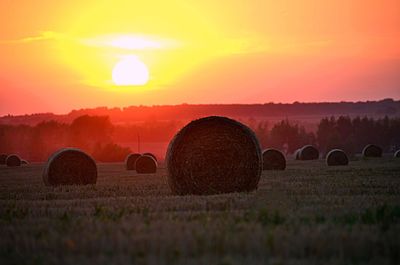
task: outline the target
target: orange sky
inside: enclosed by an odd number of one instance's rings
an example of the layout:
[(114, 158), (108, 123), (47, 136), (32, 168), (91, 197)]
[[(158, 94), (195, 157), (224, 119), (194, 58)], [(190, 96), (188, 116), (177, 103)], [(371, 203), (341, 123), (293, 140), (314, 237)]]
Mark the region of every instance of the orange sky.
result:
[[(366, 0), (348, 1), (334, 0), (270, 1), (242, 1), (236, 0), (222, 1), (122, 1), (118, 0), (102, 1), (5, 0), (0, 3), (0, 115), (45, 112), (65, 113), (72, 109), (86, 107), (194, 103), (248, 103), (308, 101), (351, 101), (380, 99), (390, 97), (400, 100), (400, 0), (370, 1)], [(128, 56), (134, 56), (148, 67), (149, 81), (145, 86), (116, 86), (112, 74), (115, 65)]]

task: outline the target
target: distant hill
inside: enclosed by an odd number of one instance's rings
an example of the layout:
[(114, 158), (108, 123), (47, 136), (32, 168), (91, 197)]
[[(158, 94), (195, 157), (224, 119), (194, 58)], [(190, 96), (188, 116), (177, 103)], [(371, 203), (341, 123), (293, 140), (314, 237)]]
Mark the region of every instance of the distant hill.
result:
[(34, 125), (43, 121), (54, 120), (66, 123), (70, 123), (74, 119), (82, 115), (104, 115), (109, 116), (112, 122), (116, 124), (125, 124), (158, 120), (190, 120), (204, 116), (215, 115), (219, 115), (242, 119), (252, 118), (258, 120), (266, 119), (271, 120), (276, 120), (284, 118), (312, 121), (328, 116), (337, 116), (341, 115), (358, 116), (381, 117), (386, 115), (391, 116), (400, 116), (400, 100), (386, 99), (378, 101), (355, 102), (319, 103), (301, 103), (297, 102), (290, 104), (271, 103), (261, 104), (206, 104), (194, 105), (190, 104), (172, 105), (138, 106), (132, 106), (124, 108), (113, 108), (101, 107), (90, 109), (86, 109), (74, 110), (67, 114), (63, 115), (57, 115), (50, 113), (45, 113), (15, 116), (9, 115), (0, 117), (0, 124), (9, 124), (16, 125), (21, 124)]

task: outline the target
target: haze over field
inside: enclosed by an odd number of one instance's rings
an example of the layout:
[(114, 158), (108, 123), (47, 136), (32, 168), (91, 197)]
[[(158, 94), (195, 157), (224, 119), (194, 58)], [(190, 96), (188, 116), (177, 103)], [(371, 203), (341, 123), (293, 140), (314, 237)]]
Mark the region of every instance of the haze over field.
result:
[(65, 113), (72, 109), (101, 106), (118, 107), (137, 105), (196, 103), (237, 103), (346, 101), (373, 100), (391, 97), (395, 99), (400, 99), (400, 2), (396, 0), (372, 1), (320, 1), (316, 0), (279, 2), (269, 1), (124, 1), (120, 0), (108, 1), (25, 1), (0, 1), (0, 82), (0, 115), (45, 112)]

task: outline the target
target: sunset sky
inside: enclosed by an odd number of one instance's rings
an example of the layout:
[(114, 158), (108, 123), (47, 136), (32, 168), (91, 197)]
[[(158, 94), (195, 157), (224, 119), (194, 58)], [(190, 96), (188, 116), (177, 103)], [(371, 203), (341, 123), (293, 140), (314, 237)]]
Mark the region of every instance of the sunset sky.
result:
[(236, 0), (222, 1), (151, 1), (123, 1), (117, 0), (103, 1), (5, 0), (0, 3), (0, 115), (45, 112), (65, 113), (73, 109), (88, 107), (194, 103), (243, 103), (377, 100), (390, 97), (400, 100), (400, 0), (367, 1), (361, 0), (242, 1)]

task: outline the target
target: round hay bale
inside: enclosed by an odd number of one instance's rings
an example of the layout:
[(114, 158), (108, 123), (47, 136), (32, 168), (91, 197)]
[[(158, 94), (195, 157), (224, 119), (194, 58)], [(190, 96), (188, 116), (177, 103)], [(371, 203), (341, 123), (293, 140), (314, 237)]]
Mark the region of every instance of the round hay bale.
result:
[(152, 153), (146, 152), (147, 153), (143, 153), (143, 155), (151, 156), (155, 161), (158, 161), (156, 156)]
[(135, 170), (135, 166), (136, 160), (142, 155), (138, 153), (132, 153), (128, 155), (125, 160), (126, 170)]
[(141, 155), (136, 161), (136, 166), (135, 164), (136, 169), (136, 172), (142, 174), (147, 174), (156, 173), (157, 167), (157, 162), (152, 156), (146, 155)]
[(347, 156), (343, 150), (338, 149), (334, 149), (330, 151), (329, 151), (326, 157), (326, 162), (328, 166), (335, 166), (348, 165), (349, 161), (349, 160)]
[(5, 165), (6, 164), (6, 160), (8, 155), (6, 154), (0, 154), (0, 165)]
[(95, 162), (89, 155), (78, 149), (72, 148), (67, 148), (59, 150), (50, 156), (43, 172), (43, 178), (45, 185), (49, 186), (64, 185), (82, 185), (95, 184), (97, 180), (97, 167)]
[(263, 151), (262, 155), (263, 157), (263, 170), (284, 170), (286, 167), (286, 161), (285, 157), (282, 152), (278, 150), (270, 148)]
[(24, 165), (25, 165), (29, 164), (27, 160), (21, 160), (21, 164)]
[(396, 158), (400, 158), (400, 150), (397, 150), (394, 154), (395, 159)]
[(7, 156), (6, 161), (6, 165), (9, 167), (16, 167), (21, 166), (21, 160), (19, 156), (14, 154), (10, 154), (12, 155)]
[(365, 146), (362, 152), (362, 156), (365, 157), (382, 157), (383, 150), (382, 149), (382, 148), (376, 145), (372, 144), (369, 144)]
[(298, 149), (293, 153), (294, 155), (294, 159), (296, 160), (300, 160), (300, 150), (302, 149)]
[(305, 145), (307, 146), (302, 147), (300, 151), (299, 152), (299, 159), (302, 160), (315, 160), (319, 158), (319, 152), (314, 146), (310, 145)]
[(246, 126), (234, 120), (225, 117), (211, 116), (192, 121), (180, 130), (173, 138), (168, 147), (166, 158), (168, 181), (170, 187), (173, 193), (181, 195), (190, 194), (195, 194), (202, 195), (235, 192), (251, 191), (256, 189), (261, 175), (262, 167), (262, 157), (260, 145), (253, 131)]

